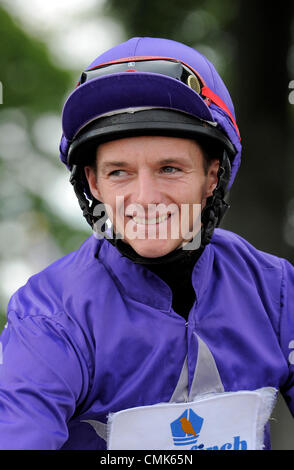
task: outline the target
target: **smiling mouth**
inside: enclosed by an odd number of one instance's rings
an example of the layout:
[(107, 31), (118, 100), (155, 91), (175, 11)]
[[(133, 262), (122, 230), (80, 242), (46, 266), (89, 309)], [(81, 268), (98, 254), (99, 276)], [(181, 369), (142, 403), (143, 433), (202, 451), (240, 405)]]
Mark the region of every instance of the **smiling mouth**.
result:
[(160, 216), (147, 219), (143, 217), (135, 216), (127, 216), (129, 217), (138, 225), (154, 225), (162, 223), (172, 216), (172, 214), (166, 214)]

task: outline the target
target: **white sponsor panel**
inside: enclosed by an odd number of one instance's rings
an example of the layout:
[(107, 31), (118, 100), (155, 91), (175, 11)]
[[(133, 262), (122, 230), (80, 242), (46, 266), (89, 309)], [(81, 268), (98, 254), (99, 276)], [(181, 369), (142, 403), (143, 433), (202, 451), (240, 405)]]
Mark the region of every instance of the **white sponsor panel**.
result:
[(194, 402), (176, 403), (165, 403), (128, 409), (111, 414), (108, 421), (108, 449), (113, 450), (131, 449), (138, 450), (258, 450), (263, 448), (264, 428), (271, 414), (275, 401), (277, 390), (269, 387), (254, 391), (227, 392), (199, 397)]

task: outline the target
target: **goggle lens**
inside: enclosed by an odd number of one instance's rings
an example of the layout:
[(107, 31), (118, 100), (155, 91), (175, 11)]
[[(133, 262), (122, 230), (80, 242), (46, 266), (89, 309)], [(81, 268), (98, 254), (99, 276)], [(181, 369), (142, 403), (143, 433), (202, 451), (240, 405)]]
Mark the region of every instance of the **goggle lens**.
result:
[(199, 94), (203, 85), (198, 78), (190, 69), (179, 62), (170, 60), (152, 59), (154, 60), (142, 60), (121, 62), (112, 64), (95, 67), (82, 73), (79, 84), (82, 84), (92, 79), (116, 73), (131, 72), (139, 72), (156, 73), (171, 77), (176, 79), (187, 85)]

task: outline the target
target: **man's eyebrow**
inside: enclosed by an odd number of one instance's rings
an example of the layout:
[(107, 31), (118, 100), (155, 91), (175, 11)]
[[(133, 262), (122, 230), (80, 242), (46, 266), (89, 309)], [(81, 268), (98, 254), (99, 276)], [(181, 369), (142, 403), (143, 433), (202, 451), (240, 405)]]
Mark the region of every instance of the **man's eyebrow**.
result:
[(161, 159), (158, 163), (162, 165), (176, 164), (187, 163), (187, 159), (186, 161), (185, 157), (166, 157), (168, 158)]
[[(167, 165), (176, 164), (178, 165), (188, 163), (188, 159), (184, 159), (186, 158), (182, 156), (180, 157), (169, 157), (163, 158), (158, 161), (156, 161), (156, 164), (163, 165)], [(112, 168), (127, 168), (129, 165), (129, 163), (125, 161), (121, 161), (113, 160), (114, 161), (109, 161), (102, 163), (101, 167), (101, 171), (104, 172)]]
[(128, 163), (123, 161), (108, 161), (103, 163), (102, 162), (101, 169), (103, 171), (105, 171), (110, 168), (117, 167), (123, 168), (121, 167), (127, 167), (128, 165)]

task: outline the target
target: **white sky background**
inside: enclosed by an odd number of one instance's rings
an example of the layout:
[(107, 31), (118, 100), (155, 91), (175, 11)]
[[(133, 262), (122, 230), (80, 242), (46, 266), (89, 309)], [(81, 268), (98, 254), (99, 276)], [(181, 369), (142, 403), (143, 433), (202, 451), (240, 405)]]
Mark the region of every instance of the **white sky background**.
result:
[(73, 68), (84, 68), (98, 55), (109, 48), (120, 42), (124, 39), (124, 34), (120, 25), (112, 19), (104, 17), (102, 13), (102, 8), (106, 0), (11, 0), (0, 0), (0, 4), (14, 17), (18, 20), (23, 27), (31, 34), (46, 42), (52, 54), (63, 66)]
[[(94, 58), (106, 50), (126, 39), (120, 24), (102, 15), (103, 0), (0, 0), (0, 5), (4, 7), (28, 33), (46, 43), (53, 59), (62, 67), (80, 71), (92, 62)], [(18, 185), (19, 162), (12, 163), (22, 148), (24, 160), (29, 163), (31, 170), (26, 179), (26, 184), (43, 196), (55, 212), (65, 218), (72, 228), (87, 228), (69, 181), (69, 172), (56, 170), (56, 166), (45, 163), (28, 144), (21, 115), (15, 122), (14, 114), (21, 114), (16, 110), (11, 110), (11, 122), (8, 121), (0, 131), (0, 139), (4, 155), (8, 160)], [(39, 222), (34, 220), (35, 215), (28, 210), (24, 219), (13, 222), (4, 220), (0, 225), (2, 245), (10, 248), (4, 251), (0, 265), (0, 275), (1, 295), (6, 303), (12, 294), (27, 281), (28, 277), (42, 269), (61, 255), (45, 229), (39, 229)], [(59, 159), (58, 149), (61, 132), (61, 115), (45, 114), (37, 121), (33, 130), (40, 151), (52, 155), (52, 159)], [(16, 196), (25, 203), (24, 193), (19, 192)], [(7, 139), (13, 130), (14, 139)]]

